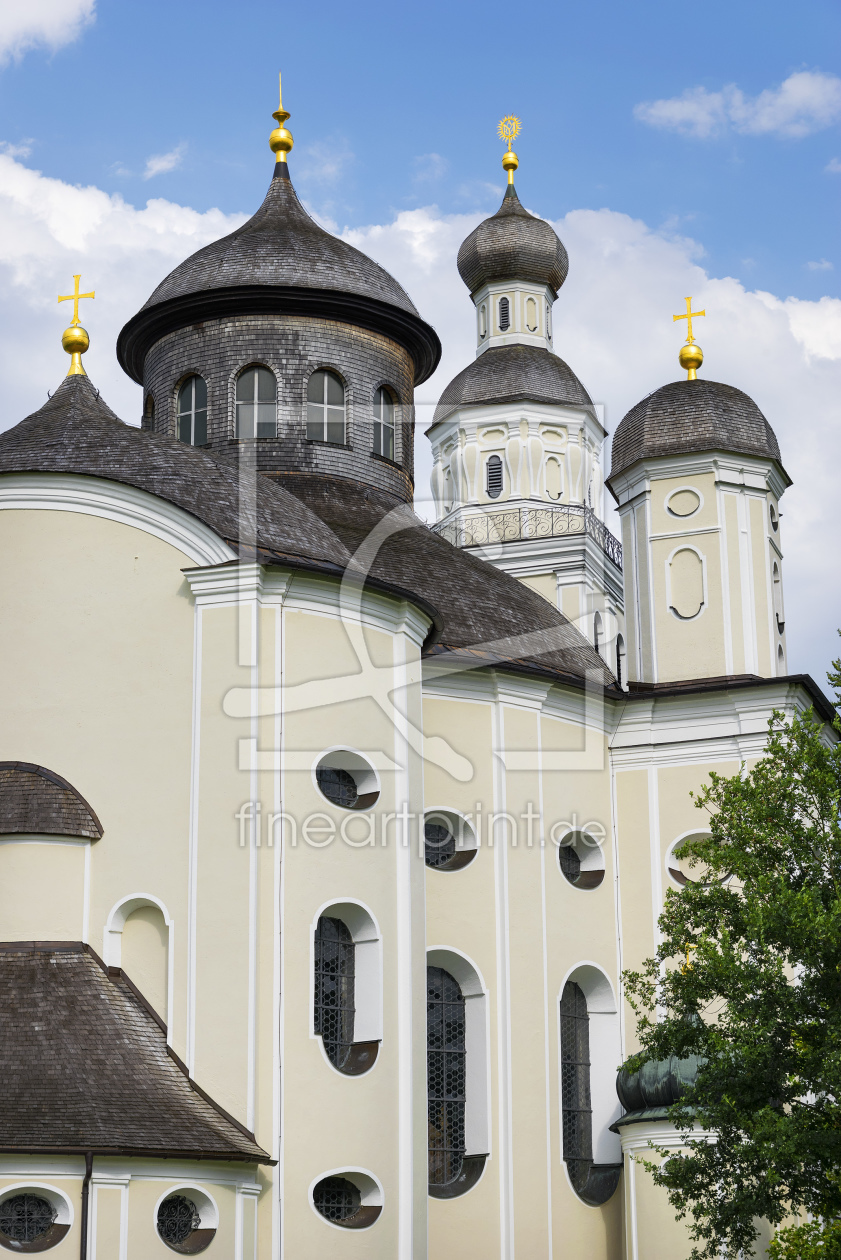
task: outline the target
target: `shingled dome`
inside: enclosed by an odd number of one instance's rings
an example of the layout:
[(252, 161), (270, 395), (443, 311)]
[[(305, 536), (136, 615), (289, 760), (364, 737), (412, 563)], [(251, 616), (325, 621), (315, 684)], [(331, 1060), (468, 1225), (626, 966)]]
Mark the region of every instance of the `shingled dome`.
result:
[(613, 438), (611, 474), (608, 483), (641, 459), (718, 450), (770, 459), (781, 465), (780, 451), (774, 431), (754, 401), (746, 394), (731, 386), (699, 378), (673, 382), (664, 386), (641, 401), (628, 412), (617, 428)]
[(549, 223), (530, 214), (521, 204), (513, 186), (509, 184), (501, 206), (494, 215), (480, 223), (461, 245), (457, 260), (460, 275), (472, 294), (489, 282), (514, 278), (548, 285), (555, 297), (568, 275), (568, 257), (565, 247)]
[(116, 353), (123, 369), (142, 384), (143, 362), (150, 347), (166, 333), (207, 319), (258, 313), (309, 315), (352, 323), (384, 333), (406, 347), (415, 362), (416, 384), (426, 379), (436, 367), (442, 350), (437, 335), (421, 318), (404, 289), (389, 273), (356, 248), (325, 231), (307, 214), (292, 186), (286, 163), (278, 163), (264, 202), (250, 220), (230, 234), (196, 252), (173, 270), (120, 333)]
[(548, 349), (518, 344), (490, 348), (482, 353), (447, 385), (439, 400), (430, 429), (460, 408), (524, 400), (552, 405), (591, 406), (591, 400), (586, 390), (567, 363)]
[(61, 776), (50, 770), (32, 763), (7, 761), (0, 763), (0, 834), (53, 835), (98, 840), (103, 835), (103, 829), (94, 811), (77, 790)]

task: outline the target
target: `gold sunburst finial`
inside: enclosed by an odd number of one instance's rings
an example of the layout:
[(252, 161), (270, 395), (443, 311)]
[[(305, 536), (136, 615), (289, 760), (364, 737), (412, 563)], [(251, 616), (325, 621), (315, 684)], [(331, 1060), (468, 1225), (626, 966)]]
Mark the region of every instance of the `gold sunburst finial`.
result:
[(95, 292), (80, 293), (80, 274), (74, 276), (74, 293), (67, 295), (60, 295), (57, 299), (59, 303), (70, 299), (74, 302), (73, 313), (73, 318), (70, 325), (64, 332), (62, 336), (62, 345), (66, 352), (71, 355), (71, 362), (67, 375), (86, 375), (81, 356), (89, 347), (90, 341), (88, 333), (81, 325), (79, 317), (79, 300), (84, 299), (95, 299)]
[(517, 156), (512, 150), (513, 141), (521, 131), (521, 121), (516, 115), (507, 115), (498, 123), (498, 135), (508, 146), (502, 160), (502, 164), (507, 173), (509, 186), (514, 184), (514, 171), (518, 168), (519, 162)]
[(271, 116), (276, 119), (278, 125), (272, 132), (269, 139), (270, 148), (276, 155), (276, 162), (287, 162), (287, 154), (293, 147), (294, 142), (291, 134), (284, 125), (291, 115), (288, 111), (284, 110), (282, 102), (282, 77), (279, 72), (279, 107)]
[(673, 322), (683, 319), (687, 319), (687, 338), (679, 353), (679, 363), (687, 372), (687, 379), (692, 380), (697, 379), (697, 369), (701, 366), (704, 357), (701, 348), (694, 342), (692, 324), (692, 319), (705, 316), (705, 310), (697, 311), (691, 311), (692, 297), (685, 297), (686, 312), (679, 315), (673, 315)]

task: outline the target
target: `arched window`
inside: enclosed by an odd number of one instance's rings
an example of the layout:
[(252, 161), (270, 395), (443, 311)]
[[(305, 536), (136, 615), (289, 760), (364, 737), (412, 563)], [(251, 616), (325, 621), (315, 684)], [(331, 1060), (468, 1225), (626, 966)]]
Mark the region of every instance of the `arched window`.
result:
[(235, 434), (237, 438), (274, 437), (277, 431), (277, 384), (274, 374), (266, 368), (256, 366), (245, 369), (237, 378), (236, 389), (236, 421)]
[(181, 441), (196, 446), (206, 445), (207, 441), (207, 384), (201, 376), (194, 375), (187, 378), (179, 389), (177, 404), (178, 423), (178, 436)]
[(589, 1016), (585, 994), (579, 985), (570, 981), (565, 984), (560, 1004), (563, 1126), (563, 1154), (573, 1186), (579, 1192), (586, 1186), (593, 1160), (592, 1143), (592, 1112), (590, 1090)]
[(777, 672), (778, 676), (785, 676), (786, 671), (785, 662), (785, 656), (783, 648), (781, 644), (779, 644), (777, 650)]
[(501, 332), (507, 331), (510, 326), (510, 301), (506, 296), (499, 299), (498, 314), (498, 318), (499, 328)]
[(484, 303), (479, 307), (478, 316), (479, 338), (481, 341), (487, 336), (487, 307)]
[(778, 563), (775, 561), (772, 568), (773, 590), (773, 602), (777, 631), (781, 636), (784, 632), (785, 624), (782, 599), (782, 586), (780, 569)]
[(144, 407), (144, 427), (149, 428), (154, 428), (155, 410), (155, 403), (154, 398), (150, 393), (146, 397)]
[(441, 967), (431, 966), (427, 968), (427, 1054), (428, 1076), (428, 1178), (430, 1186), (442, 1186), (456, 1181), (460, 1175), (465, 1154), (466, 1072), (466, 1029), (464, 996), (458, 983), (452, 975)]
[(625, 685), (625, 664), (626, 650), (623, 636), (619, 634), (616, 640), (616, 675), (618, 684), (623, 688)]
[(487, 494), (490, 498), (495, 499), (499, 497), (503, 488), (503, 473), (502, 462), (499, 456), (495, 455), (491, 455), (487, 462), (486, 471)]
[(530, 296), (526, 301), (526, 325), (528, 330), (533, 333), (537, 331), (537, 304), (534, 298)]
[(552, 313), (551, 306), (547, 303), (545, 308), (546, 328), (546, 333), (547, 339), (551, 341), (552, 337)]
[(374, 397), (374, 414), (373, 447), (374, 453), (393, 461), (395, 448), (395, 406), (391, 393), (384, 387), (379, 387)]
[(771, 526), (774, 532), (777, 532), (779, 527), (779, 521), (777, 512), (773, 504), (769, 504), (769, 515)]
[(355, 1005), (355, 949), (352, 934), (341, 919), (322, 916), (318, 921), (315, 934), (314, 995), (314, 1031), (322, 1037), (325, 1053), (332, 1064), (341, 1071), (349, 1058), (354, 1039)]
[(346, 443), (345, 424), (345, 389), (341, 380), (333, 371), (321, 370), (313, 373), (309, 378), (307, 393), (307, 441), (324, 441), (341, 445)]
[(600, 613), (596, 612), (594, 616), (594, 647), (597, 654), (601, 656), (601, 647), (603, 635), (602, 619)]

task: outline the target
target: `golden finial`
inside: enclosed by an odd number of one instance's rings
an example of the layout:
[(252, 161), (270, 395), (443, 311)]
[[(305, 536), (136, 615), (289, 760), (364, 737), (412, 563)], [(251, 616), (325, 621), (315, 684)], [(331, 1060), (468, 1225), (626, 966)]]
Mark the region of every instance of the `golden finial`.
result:
[(282, 79), (279, 73), (279, 107), (272, 115), (277, 121), (278, 125), (272, 132), (269, 139), (270, 147), (276, 155), (276, 162), (287, 162), (286, 154), (293, 148), (293, 137), (284, 125), (287, 119), (291, 116), (289, 112), (284, 110), (282, 103)]
[(513, 115), (508, 115), (503, 118), (498, 125), (498, 133), (501, 139), (507, 142), (507, 150), (502, 159), (502, 165), (508, 176), (508, 184), (513, 186), (514, 178), (514, 171), (518, 168), (519, 162), (517, 156), (512, 150), (512, 143), (521, 130), (521, 123), (519, 118)]
[(58, 296), (58, 302), (69, 300), (74, 301), (73, 318), (70, 325), (64, 332), (62, 336), (62, 345), (66, 352), (71, 355), (71, 362), (67, 375), (86, 375), (80, 356), (89, 348), (90, 340), (87, 331), (81, 326), (79, 318), (79, 300), (88, 298), (95, 299), (95, 292), (79, 293), (80, 275), (74, 275), (74, 294)]
[(705, 316), (705, 310), (694, 313), (691, 309), (692, 297), (685, 297), (686, 313), (673, 316), (673, 322), (679, 320), (686, 319), (688, 335), (685, 343), (679, 353), (679, 363), (687, 372), (687, 379), (692, 380), (697, 378), (697, 370), (703, 362), (703, 353), (700, 347), (693, 340), (692, 319), (698, 317)]

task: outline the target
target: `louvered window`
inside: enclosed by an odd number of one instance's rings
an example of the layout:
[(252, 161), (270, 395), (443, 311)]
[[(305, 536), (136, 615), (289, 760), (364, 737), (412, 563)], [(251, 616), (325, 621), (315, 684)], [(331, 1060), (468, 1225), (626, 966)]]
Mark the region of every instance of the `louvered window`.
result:
[(589, 1022), (586, 998), (580, 986), (568, 981), (563, 990), (560, 1007), (562, 1076), (563, 1158), (567, 1164), (571, 1181), (577, 1191), (586, 1184), (592, 1163), (592, 1117), (590, 1085)]
[(493, 455), (488, 459), (487, 466), (487, 493), (490, 498), (495, 499), (499, 497), (502, 491), (503, 485), (503, 473), (502, 462), (499, 456)]
[(178, 394), (178, 437), (183, 443), (199, 446), (207, 443), (207, 384), (201, 376), (193, 375), (183, 382)]
[(315, 959), (314, 1032), (321, 1036), (326, 1054), (335, 1067), (341, 1070), (347, 1060), (354, 1038), (355, 996), (355, 948), (351, 934), (345, 923), (338, 919), (322, 916), (318, 922), (315, 935)]
[(508, 297), (503, 297), (499, 299), (498, 314), (498, 318), (499, 328), (501, 332), (507, 331), (510, 326), (510, 303)]
[(428, 1142), (428, 1177), (430, 1185), (446, 1185), (456, 1180), (461, 1172), (465, 1153), (466, 1065), (465, 1003), (459, 984), (447, 971), (438, 967), (427, 967)]
[(260, 438), (277, 436), (277, 383), (273, 373), (264, 367), (252, 367), (243, 371), (237, 379), (236, 390), (236, 437), (241, 438)]

